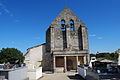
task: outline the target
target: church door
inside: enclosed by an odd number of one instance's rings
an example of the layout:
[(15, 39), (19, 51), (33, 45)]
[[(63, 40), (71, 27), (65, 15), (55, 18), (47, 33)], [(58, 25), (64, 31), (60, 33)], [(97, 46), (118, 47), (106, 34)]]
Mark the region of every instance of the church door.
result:
[(68, 59), (67, 62), (67, 71), (69, 71), (73, 69), (73, 63), (71, 59)]

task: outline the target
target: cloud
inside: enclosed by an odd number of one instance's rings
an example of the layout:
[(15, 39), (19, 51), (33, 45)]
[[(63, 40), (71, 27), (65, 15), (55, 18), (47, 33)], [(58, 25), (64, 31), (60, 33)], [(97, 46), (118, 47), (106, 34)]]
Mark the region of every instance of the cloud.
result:
[(103, 39), (103, 37), (100, 37), (95, 34), (92, 34), (88, 36), (93, 37), (99, 40)]
[(4, 11), (9, 14), (10, 14), (10, 11), (6, 8), (4, 8)]
[(101, 37), (97, 37), (97, 39), (102, 40), (100, 39), (104, 39)]
[(4, 5), (1, 1), (0, 3), (0, 15), (6, 14), (13, 18), (14, 18), (13, 22), (20, 22), (20, 20), (16, 18), (12, 12), (8, 9), (6, 5)]
[(10, 43), (13, 44), (13, 45), (17, 43), (13, 41)]
[(96, 35), (94, 34), (92, 34), (88, 36), (92, 37), (96, 37)]
[(0, 15), (2, 15), (2, 12), (0, 12)]
[(19, 22), (21, 21), (17, 19), (15, 20), (13, 21), (15, 22)]
[(5, 13), (12, 17), (13, 16), (12, 12), (8, 9), (7, 8), (4, 4), (0, 2), (0, 7), (1, 13), (0, 11), (1, 14)]
[(40, 39), (40, 37), (36, 37), (33, 39)]

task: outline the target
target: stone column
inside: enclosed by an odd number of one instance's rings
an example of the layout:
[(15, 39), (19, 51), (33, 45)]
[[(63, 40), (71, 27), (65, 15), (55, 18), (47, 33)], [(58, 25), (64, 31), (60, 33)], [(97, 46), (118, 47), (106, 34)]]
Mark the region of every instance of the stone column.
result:
[(53, 67), (54, 73), (56, 68), (55, 56), (53, 56)]
[(66, 60), (66, 56), (64, 56), (64, 72), (68, 71), (67, 70), (66, 67), (67, 67), (66, 63), (67, 65)]
[(90, 62), (90, 55), (88, 51), (87, 58), (87, 64), (91, 63)]
[(78, 64), (78, 56), (76, 56), (76, 66), (77, 64), (76, 68), (76, 72), (77, 72)]
[(84, 56), (84, 64), (86, 64), (86, 56)]
[(78, 62), (78, 56), (76, 56), (76, 61), (77, 67), (79, 65)]

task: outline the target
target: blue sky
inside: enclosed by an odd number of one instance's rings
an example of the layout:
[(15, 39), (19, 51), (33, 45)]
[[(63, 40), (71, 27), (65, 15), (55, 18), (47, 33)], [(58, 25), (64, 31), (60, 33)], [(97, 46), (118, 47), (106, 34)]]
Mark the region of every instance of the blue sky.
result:
[(56, 17), (65, 7), (66, 5), (66, 1), (67, 1), (68, 7), (85, 23), (88, 29), (89, 37), (89, 41), (90, 53), (103, 52), (112, 52), (120, 48), (120, 0), (4, 0), (0, 0), (0, 49), (8, 47), (11, 48), (17, 48), (23, 52), (24, 53), (25, 53), (27, 48), (35, 46), (41, 44), (45, 42), (45, 32), (47, 28), (48, 28), (50, 24)]

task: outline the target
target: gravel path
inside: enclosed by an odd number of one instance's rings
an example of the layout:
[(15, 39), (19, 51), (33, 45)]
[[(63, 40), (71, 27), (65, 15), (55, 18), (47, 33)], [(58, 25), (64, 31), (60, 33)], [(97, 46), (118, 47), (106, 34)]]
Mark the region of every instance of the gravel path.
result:
[(78, 75), (76, 74), (78, 73), (69, 72), (65, 72), (67, 73), (43, 73), (43, 77), (38, 80), (85, 80), (83, 79)]

